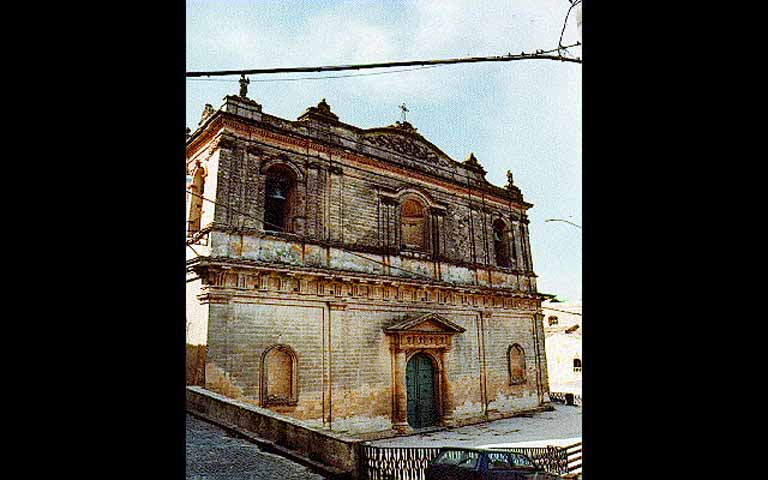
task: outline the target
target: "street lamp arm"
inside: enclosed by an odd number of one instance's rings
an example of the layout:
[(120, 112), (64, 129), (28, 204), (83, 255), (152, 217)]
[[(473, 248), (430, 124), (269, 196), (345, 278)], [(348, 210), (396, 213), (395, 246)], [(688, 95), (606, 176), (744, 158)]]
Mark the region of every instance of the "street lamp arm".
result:
[(545, 219), (545, 222), (549, 222), (558, 221), (567, 223), (581, 229), (582, 228), (581, 226), (567, 220), (563, 219)]

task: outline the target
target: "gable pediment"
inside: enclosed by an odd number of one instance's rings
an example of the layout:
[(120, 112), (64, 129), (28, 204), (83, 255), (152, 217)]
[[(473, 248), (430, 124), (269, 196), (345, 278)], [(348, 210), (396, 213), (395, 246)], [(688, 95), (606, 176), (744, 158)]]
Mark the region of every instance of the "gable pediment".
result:
[(394, 333), (421, 332), (451, 334), (461, 333), (465, 331), (464, 328), (437, 314), (433, 313), (428, 313), (419, 315), (407, 317), (384, 329), (386, 333)]
[(362, 137), (365, 142), (373, 146), (394, 152), (410, 158), (427, 167), (438, 167), (442, 169), (456, 169), (454, 162), (447, 155), (417, 132), (415, 128), (408, 122), (398, 122), (391, 126), (366, 130)]

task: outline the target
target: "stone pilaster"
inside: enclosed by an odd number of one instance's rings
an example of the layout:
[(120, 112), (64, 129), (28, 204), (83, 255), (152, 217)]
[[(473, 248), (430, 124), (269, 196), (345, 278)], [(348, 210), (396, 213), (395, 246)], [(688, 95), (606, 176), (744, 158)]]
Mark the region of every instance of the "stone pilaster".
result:
[(397, 350), (394, 355), (395, 359), (394, 378), (395, 385), (394, 392), (395, 401), (394, 401), (393, 424), (394, 429), (401, 433), (406, 432), (409, 428), (407, 421), (407, 397), (406, 374), (406, 353), (402, 350)]
[(448, 363), (447, 359), (448, 349), (441, 349), (439, 355), (441, 366), (441, 383), (443, 404), (442, 419), (443, 425), (450, 426), (454, 424), (454, 414), (455, 404), (451, 384), (448, 373)]

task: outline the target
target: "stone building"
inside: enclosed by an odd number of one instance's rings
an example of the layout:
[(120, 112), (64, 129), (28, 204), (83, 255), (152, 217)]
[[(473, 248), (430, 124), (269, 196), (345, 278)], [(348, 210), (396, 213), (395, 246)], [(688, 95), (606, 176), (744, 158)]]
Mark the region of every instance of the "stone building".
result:
[(406, 121), (379, 128), (363, 129), (343, 123), (324, 100), (292, 121), (269, 115), (241, 90), (241, 96), (227, 96), (219, 110), (207, 106), (197, 129), (187, 138), (188, 212), (188, 288), (191, 343), (207, 343), (206, 388), (327, 428), (352, 432), (411, 429), (439, 425), (457, 425), (498, 418), (549, 403), (541, 301), (532, 267), (526, 211), (530, 208), (508, 174), (509, 183), (504, 189), (490, 184), (479, 161), (470, 153), (462, 163), (450, 158)]

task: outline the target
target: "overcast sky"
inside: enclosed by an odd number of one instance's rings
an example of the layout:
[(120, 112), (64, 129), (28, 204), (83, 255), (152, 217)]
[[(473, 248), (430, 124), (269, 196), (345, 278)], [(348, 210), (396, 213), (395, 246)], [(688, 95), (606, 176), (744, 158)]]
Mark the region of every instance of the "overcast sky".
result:
[[(294, 121), (308, 107), (325, 98), (341, 121), (363, 128), (389, 125), (400, 119), (399, 105), (404, 102), (410, 110), (407, 118), (421, 134), (455, 160), (461, 161), (472, 151), (488, 172), (486, 179), (499, 186), (506, 185), (506, 171), (510, 169), (527, 202), (535, 204), (529, 212), (532, 253), (540, 291), (573, 301), (581, 299), (581, 230), (564, 222), (544, 222), (549, 218), (562, 218), (581, 225), (581, 64), (541, 60), (453, 65), (379, 75), (368, 74), (393, 70), (330, 72), (323, 76), (367, 74), (361, 77), (274, 82), (280, 79), (321, 76), (317, 74), (272, 75), (250, 76), (249, 97), (262, 104), (264, 112)], [(206, 70), (329, 65), (495, 55), (556, 48), (568, 4), (568, 0), (394, 0), (378, 1), (270, 0), (187, 0), (187, 70)], [(195, 130), (205, 103), (219, 108), (225, 95), (239, 93), (237, 77), (219, 77), (215, 81), (187, 79), (187, 126)], [(573, 11), (565, 32), (564, 43), (574, 43), (578, 39)]]

